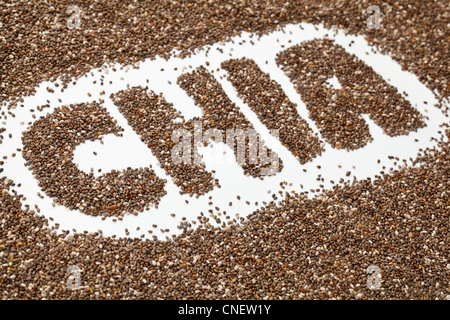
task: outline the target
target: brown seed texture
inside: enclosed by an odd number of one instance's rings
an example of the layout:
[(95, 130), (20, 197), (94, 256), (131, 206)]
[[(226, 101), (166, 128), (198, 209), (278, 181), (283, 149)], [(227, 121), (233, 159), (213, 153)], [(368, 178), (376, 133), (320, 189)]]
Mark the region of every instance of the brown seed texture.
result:
[[(181, 235), (160, 241), (151, 233), (163, 227), (153, 224), (153, 230), (140, 230), (153, 238), (121, 238), (73, 230), (62, 230), (38, 208), (25, 204), (25, 197), (16, 191), (16, 183), (4, 176), (2, 167), (12, 155), (5, 155), (0, 162), (0, 299), (445, 299), (450, 297), (450, 125), (447, 119), (436, 139), (437, 146), (409, 159), (395, 159), (395, 168), (383, 167), (378, 176), (360, 181), (336, 181), (333, 189), (300, 190), (296, 193), (274, 192), (271, 200), (245, 219), (234, 213), (228, 214), (211, 201), (208, 212), (198, 212), (197, 222), (181, 217)], [(132, 65), (147, 58), (168, 57), (174, 48), (183, 57), (206, 45), (224, 41), (242, 32), (252, 32), (254, 38), (290, 23), (323, 23), (325, 27), (342, 29), (350, 34), (363, 35), (374, 47), (391, 56), (406, 70), (417, 76), (441, 101), (448, 100), (450, 74), (448, 33), (449, 15), (448, 1), (303, 0), (250, 0), (210, 1), (205, 0), (101, 1), (84, 0), (76, 2), (82, 11), (80, 28), (69, 29), (67, 10), (73, 0), (45, 1), (14, 0), (0, 3), (0, 121), (13, 117), (15, 108), (23, 107), (23, 95), (31, 95), (42, 81), (62, 78), (61, 90), (93, 68), (112, 63)], [(22, 136), (23, 148), (15, 151), (16, 157), (23, 156), (29, 167), (16, 170), (31, 170), (43, 191), (58, 204), (87, 214), (121, 221), (126, 213), (134, 214), (158, 203), (165, 194), (166, 181), (156, 176), (151, 167), (113, 171), (97, 176), (80, 171), (72, 161), (74, 149), (83, 142), (98, 139), (107, 134), (120, 135), (121, 130), (99, 102), (61, 107), (30, 124)], [(295, 85), (325, 141), (337, 148), (353, 150), (368, 144), (372, 138), (360, 114), (365, 113), (390, 136), (405, 135), (424, 126), (423, 118), (400, 93), (343, 49), (327, 40), (315, 40), (288, 48), (278, 56), (278, 64)], [(202, 166), (173, 166), (169, 156), (172, 129), (178, 128), (193, 129), (192, 121), (172, 121), (181, 114), (161, 96), (141, 87), (133, 87), (115, 94), (112, 98), (129, 123), (145, 142), (184, 193), (203, 197), (220, 183)], [(275, 83), (247, 58), (243, 60), (230, 60), (222, 65), (239, 94), (269, 129), (280, 128), (280, 139), (302, 164), (321, 155), (322, 143), (297, 116), (294, 106)], [(223, 89), (204, 67), (181, 75), (177, 82), (204, 112), (201, 120), (205, 127), (223, 130), (231, 127), (250, 128), (251, 124), (226, 96)], [(369, 29), (367, 7), (377, 4), (383, 14), (380, 29)], [(381, 286), (376, 291), (367, 287), (368, 267), (374, 265), (380, 268)], [(79, 268), (81, 288), (69, 288), (70, 266)], [(261, 166), (244, 164), (243, 171), (251, 177), (260, 178)], [(227, 211), (250, 200), (232, 195)], [(0, 148), (11, 136), (0, 122)], [(326, 82), (335, 75), (343, 88), (337, 89)], [(437, 106), (449, 119), (448, 102)], [(167, 125), (162, 131), (151, 127), (157, 120)], [(222, 228), (212, 226), (209, 219), (224, 220)], [(48, 108), (48, 104), (35, 107), (39, 111)]]

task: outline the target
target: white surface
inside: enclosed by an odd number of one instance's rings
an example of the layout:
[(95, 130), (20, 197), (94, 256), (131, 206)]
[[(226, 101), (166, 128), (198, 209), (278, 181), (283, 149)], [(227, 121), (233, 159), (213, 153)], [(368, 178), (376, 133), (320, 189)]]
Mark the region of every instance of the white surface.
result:
[[(16, 116), (3, 123), (7, 130), (4, 141), (0, 149), (0, 156), (8, 155), (3, 174), (17, 183), (22, 183), (22, 187), (15, 189), (25, 196), (33, 209), (36, 203), (43, 214), (54, 219), (53, 223), (59, 223), (61, 229), (94, 232), (102, 229), (104, 236), (125, 237), (125, 227), (130, 231), (129, 237), (138, 237), (143, 234), (150, 239), (154, 234), (164, 241), (166, 235), (179, 234), (180, 230), (176, 228), (184, 215), (188, 221), (195, 220), (201, 210), (208, 216), (208, 210), (217, 206), (234, 218), (237, 212), (243, 218), (262, 205), (262, 201), (270, 202), (272, 194), (280, 190), (279, 183), (285, 181), (292, 184), (286, 191), (307, 191), (318, 188), (321, 183), (327, 188), (332, 187), (331, 180), (373, 177), (381, 171), (384, 164), (389, 169), (393, 164), (387, 157), (394, 156), (404, 159), (415, 156), (420, 148), (424, 148), (434, 145), (430, 138), (438, 136), (439, 126), (445, 119), (440, 111), (432, 106), (437, 102), (434, 95), (412, 74), (401, 70), (401, 66), (388, 56), (374, 52), (362, 36), (349, 36), (340, 31), (325, 29), (319, 25), (302, 24), (285, 26), (284, 31), (278, 31), (254, 40), (254, 45), (249, 44), (250, 34), (245, 33), (226, 43), (219, 43), (211, 46), (209, 52), (204, 48), (185, 60), (179, 58), (148, 60), (140, 64), (139, 69), (127, 68), (120, 70), (120, 66), (116, 64), (117, 72), (105, 67), (103, 71), (95, 70), (78, 80), (76, 85), (70, 85), (63, 93), (51, 83), (42, 83), (33, 97), (25, 97), (25, 107), (14, 110)], [(208, 170), (216, 170), (215, 177), (219, 179), (222, 186), (197, 199), (188, 195), (180, 196), (178, 188), (159, 166), (155, 157), (130, 127), (115, 105), (109, 99), (110, 94), (126, 88), (126, 86), (148, 85), (150, 90), (163, 93), (165, 99), (181, 111), (187, 120), (195, 116), (201, 116), (200, 110), (180, 87), (176, 85), (177, 77), (202, 65), (211, 71), (219, 68), (221, 62), (233, 58), (247, 57), (253, 59), (264, 72), (268, 72), (273, 80), (278, 82), (292, 102), (296, 103), (299, 114), (314, 131), (318, 131), (313, 121), (309, 119), (307, 110), (299, 95), (281, 69), (276, 66), (275, 57), (277, 53), (305, 41), (324, 37), (326, 34), (349, 52), (359, 57), (399, 91), (408, 93), (407, 100), (424, 115), (428, 117), (427, 126), (406, 136), (390, 138), (365, 115), (374, 141), (365, 147), (355, 151), (336, 150), (325, 144), (326, 150), (323, 155), (304, 165), (300, 164), (288, 150), (272, 137), (250, 109), (237, 96), (232, 86), (226, 79), (226, 72), (222, 70), (213, 73), (232, 101), (236, 103), (263, 138), (268, 146), (278, 153), (284, 164), (284, 169), (278, 175), (261, 180), (244, 176), (242, 170), (236, 163), (215, 158), (205, 161)], [(79, 165), (79, 169), (89, 172), (93, 167), (95, 174), (100, 167), (103, 173), (111, 170), (152, 165), (158, 176), (168, 180), (166, 187), (168, 194), (162, 198), (158, 209), (153, 208), (136, 216), (127, 214), (122, 221), (113, 222), (111, 218), (92, 217), (77, 211), (71, 211), (61, 206), (52, 207), (52, 199), (46, 196), (42, 199), (36, 195), (40, 190), (30, 170), (24, 167), (24, 161), (19, 152), (16, 158), (9, 157), (18, 148), (22, 148), (21, 137), (27, 126), (22, 124), (33, 120), (28, 109), (45, 104), (49, 98), (51, 107), (36, 113), (37, 117), (48, 114), (58, 106), (92, 101), (105, 98), (104, 105), (121, 127), (125, 129), (123, 137), (105, 136), (103, 146), (99, 141), (86, 143), (76, 148), (74, 161)], [(339, 88), (337, 79), (330, 78), (330, 85)], [(46, 86), (56, 89), (54, 94), (47, 93)], [(104, 85), (100, 86), (100, 75), (104, 75)], [(161, 234), (161, 229), (169, 228), (171, 232)], [(316, 180), (319, 174), (324, 178), (324, 183)], [(349, 178), (345, 176), (347, 171), (353, 172)], [(13, 135), (12, 139), (6, 138), (9, 133)], [(176, 218), (169, 216), (172, 212), (176, 214)], [(148, 229), (153, 230), (153, 234), (146, 233)], [(152, 228), (152, 224), (157, 224), (159, 228)], [(210, 62), (209, 68), (205, 64), (206, 60)], [(240, 202), (236, 198), (237, 194), (241, 196)], [(215, 49), (222, 48), (223, 54)], [(215, 145), (220, 151), (223, 146)], [(259, 206), (254, 205), (255, 200), (259, 202)], [(237, 44), (246, 40), (242, 46)], [(105, 95), (99, 95), (104, 89)], [(231, 200), (232, 207), (227, 206)], [(95, 157), (93, 151), (99, 153)], [(246, 200), (252, 203), (248, 206)]]

